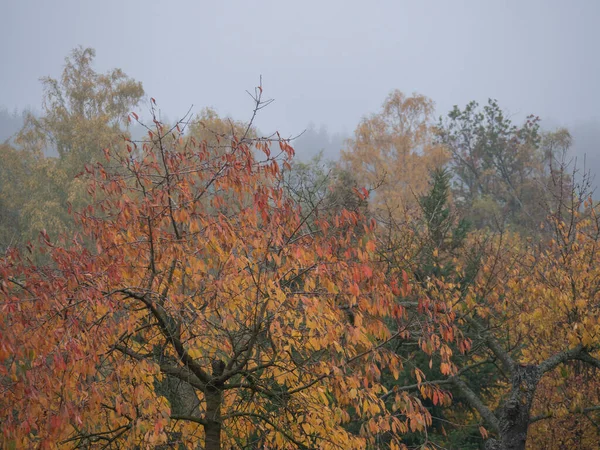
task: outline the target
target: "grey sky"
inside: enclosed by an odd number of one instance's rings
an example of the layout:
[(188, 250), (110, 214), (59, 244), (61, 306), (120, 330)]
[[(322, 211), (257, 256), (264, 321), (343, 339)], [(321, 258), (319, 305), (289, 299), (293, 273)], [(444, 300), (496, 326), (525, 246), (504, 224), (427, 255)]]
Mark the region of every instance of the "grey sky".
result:
[(262, 131), (280, 130), (285, 136), (303, 130), (309, 122), (328, 125), (330, 130), (351, 132), (361, 116), (376, 111), (392, 88), (425, 94), (436, 102), (439, 113), (445, 113), (453, 105), (495, 97), (502, 107), (518, 115), (531, 112), (563, 124), (600, 120), (600, 0), (422, 1), (167, 1), (3, 0), (0, 33), (0, 104), (10, 108), (39, 107), (41, 100), (40, 76), (59, 76), (66, 55), (77, 45), (90, 46), (97, 50), (96, 69), (102, 71), (118, 66), (131, 76), (143, 82), (147, 95), (155, 97), (169, 118), (176, 118), (194, 104), (196, 111), (206, 105), (239, 119), (248, 119), (251, 105), (244, 91), (253, 87), (262, 73), (266, 96), (277, 99), (259, 118), (258, 125)]

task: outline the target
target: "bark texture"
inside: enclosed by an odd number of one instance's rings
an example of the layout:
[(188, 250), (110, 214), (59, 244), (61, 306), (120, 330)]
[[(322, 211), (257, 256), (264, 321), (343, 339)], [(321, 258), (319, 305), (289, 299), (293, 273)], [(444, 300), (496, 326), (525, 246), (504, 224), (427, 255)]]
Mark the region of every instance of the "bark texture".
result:
[(542, 375), (539, 366), (528, 365), (526, 366), (515, 366), (512, 378), (512, 385), (509, 397), (503, 404), (497, 415), (498, 417), (499, 439), (489, 439), (486, 443), (486, 450), (524, 450), (526, 444), (528, 427), (530, 423), (530, 413), (532, 404), (536, 390)]

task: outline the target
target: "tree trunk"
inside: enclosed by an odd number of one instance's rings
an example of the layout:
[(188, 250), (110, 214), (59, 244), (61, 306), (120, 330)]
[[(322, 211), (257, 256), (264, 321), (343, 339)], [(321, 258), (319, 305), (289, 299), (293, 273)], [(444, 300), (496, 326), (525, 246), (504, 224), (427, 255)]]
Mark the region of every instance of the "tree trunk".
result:
[(206, 419), (207, 423), (204, 427), (205, 431), (205, 450), (221, 450), (221, 412), (222, 390), (216, 387), (211, 386), (205, 391), (206, 409)]
[(491, 439), (486, 442), (486, 450), (524, 450), (526, 444), (531, 408), (537, 386), (541, 377), (539, 366), (520, 366), (516, 367), (512, 380), (512, 386), (509, 398), (504, 402), (499, 413), (499, 421), (500, 431), (499, 440)]

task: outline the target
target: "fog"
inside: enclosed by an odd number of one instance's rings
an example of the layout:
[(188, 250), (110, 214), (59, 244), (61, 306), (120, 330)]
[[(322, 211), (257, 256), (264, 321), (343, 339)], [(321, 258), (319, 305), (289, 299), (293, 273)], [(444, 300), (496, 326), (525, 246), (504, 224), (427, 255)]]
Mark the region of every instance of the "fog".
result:
[[(531, 113), (541, 116), (545, 124), (568, 126), (586, 136), (598, 135), (600, 116), (597, 105), (600, 98), (600, 59), (598, 55), (600, 2), (594, 0), (570, 2), (550, 1), (515, 1), (491, 2), (469, 1), (380, 1), (368, 4), (362, 1), (244, 2), (206, 2), (108, 1), (100, 2), (23, 0), (3, 2), (0, 44), (3, 66), (0, 72), (0, 106), (8, 111), (40, 108), (42, 89), (39, 78), (47, 75), (59, 77), (65, 57), (76, 45), (96, 48), (95, 68), (101, 73), (116, 66), (143, 83), (146, 94), (157, 99), (163, 114), (172, 119), (181, 116), (193, 105), (196, 112), (205, 106), (213, 106), (219, 113), (243, 120), (250, 117), (252, 103), (245, 91), (254, 87), (262, 74), (265, 95), (277, 100), (259, 116), (256, 124), (264, 132), (278, 130), (285, 136), (292, 136), (309, 127), (329, 133), (329, 145), (321, 145), (331, 157), (342, 138), (351, 135), (360, 118), (376, 111), (392, 88), (424, 94), (435, 101), (438, 114), (444, 114), (453, 106), (494, 98), (517, 119)], [(300, 142), (305, 155), (317, 151)], [(576, 152), (583, 151), (575, 135)], [(586, 151), (597, 151), (586, 144)]]
[(0, 449), (36, 448), (371, 449), (599, 449), (600, 425), (600, 0), (306, 0), (302, 1), (2, 0), (0, 7)]

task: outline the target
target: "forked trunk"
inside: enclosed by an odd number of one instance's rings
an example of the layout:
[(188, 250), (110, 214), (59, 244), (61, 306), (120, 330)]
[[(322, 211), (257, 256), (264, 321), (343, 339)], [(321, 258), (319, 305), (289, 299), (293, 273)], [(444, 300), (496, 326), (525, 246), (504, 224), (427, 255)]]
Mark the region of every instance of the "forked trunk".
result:
[(540, 370), (538, 366), (518, 366), (513, 376), (510, 397), (506, 400), (501, 409), (499, 416), (499, 420), (500, 434), (497, 439), (491, 439), (486, 442), (486, 450), (524, 450), (526, 445), (527, 435), (530, 418), (531, 407), (541, 375)]

